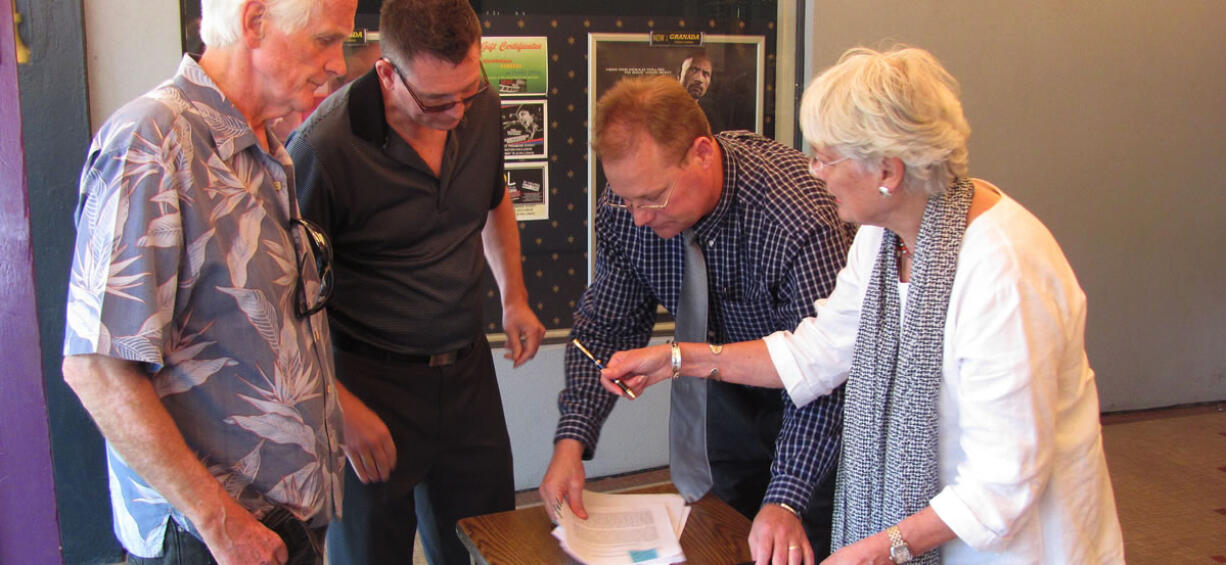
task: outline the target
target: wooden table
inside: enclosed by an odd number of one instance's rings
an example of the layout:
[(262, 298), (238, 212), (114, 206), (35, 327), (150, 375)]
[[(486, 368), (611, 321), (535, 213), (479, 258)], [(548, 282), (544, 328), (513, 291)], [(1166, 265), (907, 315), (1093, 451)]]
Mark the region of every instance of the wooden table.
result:
[[(550, 533), (554, 527), (542, 506), (534, 506), (511, 511), (466, 518), (457, 523), (457, 533), (478, 565), (574, 565), (578, 563), (563, 552), (558, 542)], [(689, 565), (733, 565), (751, 561), (747, 541), (751, 522), (711, 493), (694, 504), (680, 541)], [(625, 493), (669, 493), (676, 492), (671, 483), (623, 491)]]

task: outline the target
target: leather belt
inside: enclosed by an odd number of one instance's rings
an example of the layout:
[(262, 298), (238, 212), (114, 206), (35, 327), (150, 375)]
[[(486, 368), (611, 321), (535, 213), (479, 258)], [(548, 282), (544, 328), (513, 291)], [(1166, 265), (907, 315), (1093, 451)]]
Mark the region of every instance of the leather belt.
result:
[(358, 340), (338, 332), (332, 332), (332, 342), (336, 348), (387, 364), (401, 363), (406, 364), (423, 364), (432, 367), (441, 367), (453, 365), (461, 358), (467, 355), (474, 349), (476, 342), (471, 342), (455, 350), (430, 355), (408, 354), (390, 351)]

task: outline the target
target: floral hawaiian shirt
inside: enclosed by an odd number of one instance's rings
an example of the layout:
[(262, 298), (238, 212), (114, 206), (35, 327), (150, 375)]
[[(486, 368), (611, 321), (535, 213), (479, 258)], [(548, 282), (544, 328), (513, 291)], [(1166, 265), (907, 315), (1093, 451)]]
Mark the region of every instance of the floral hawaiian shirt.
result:
[[(322, 525), (339, 509), (344, 461), (339, 448), (340, 423), (326, 315), (298, 316), (294, 307), (301, 294), (318, 293), (320, 283), (313, 254), (291, 219), (297, 217), (292, 163), (282, 144), (269, 132), (270, 153), (263, 150), (249, 124), (194, 60), (185, 56), (175, 77), (117, 111), (97, 132), (82, 173), (77, 214), (77, 236), (68, 297), (64, 355), (97, 354), (140, 362), (146, 367), (157, 392), (191, 448), (233, 497), (258, 516), (277, 504), (315, 525)], [(159, 557), (169, 516), (193, 532), (194, 527), (107, 446), (115, 534), (131, 554)]]

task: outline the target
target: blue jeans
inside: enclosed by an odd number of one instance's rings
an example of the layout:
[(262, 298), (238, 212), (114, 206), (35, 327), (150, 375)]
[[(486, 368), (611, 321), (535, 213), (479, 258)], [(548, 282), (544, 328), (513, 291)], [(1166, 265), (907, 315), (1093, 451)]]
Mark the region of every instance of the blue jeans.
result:
[[(188, 532), (171, 518), (166, 527), (163, 546), (163, 556), (154, 558), (145, 558), (129, 555), (126, 562), (132, 565), (213, 565), (217, 564), (206, 544)], [(288, 535), (274, 526), (274, 530), (286, 541), (290, 556), (289, 565), (317, 565), (322, 563), (322, 542), (324, 534), (323, 528), (311, 529), (302, 529), (294, 534)], [(273, 527), (266, 519), (265, 525)]]

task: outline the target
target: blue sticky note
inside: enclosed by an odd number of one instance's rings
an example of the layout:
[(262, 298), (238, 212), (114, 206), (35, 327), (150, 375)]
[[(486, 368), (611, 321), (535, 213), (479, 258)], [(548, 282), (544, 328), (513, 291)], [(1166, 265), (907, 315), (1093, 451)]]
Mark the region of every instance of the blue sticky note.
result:
[(657, 559), (658, 554), (656, 549), (650, 549), (646, 550), (630, 550), (629, 552), (632, 562), (637, 563)]

